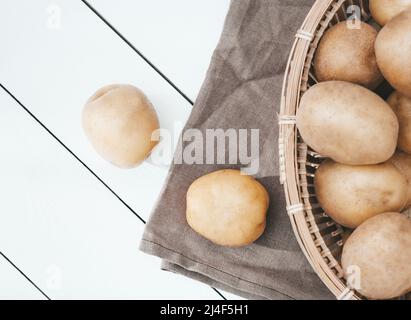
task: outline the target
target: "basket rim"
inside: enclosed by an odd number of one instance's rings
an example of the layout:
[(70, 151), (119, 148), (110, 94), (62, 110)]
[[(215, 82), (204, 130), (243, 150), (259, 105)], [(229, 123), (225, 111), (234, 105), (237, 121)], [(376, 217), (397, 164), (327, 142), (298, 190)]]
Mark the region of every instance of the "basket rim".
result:
[[(307, 80), (312, 58), (311, 57), (307, 66), (307, 56), (314, 51), (322, 34), (336, 14), (346, 2), (353, 3), (349, 0), (316, 0), (296, 36), (288, 60), (283, 83), (279, 121), (279, 142), (280, 179), (284, 187), (288, 213), (294, 233), (303, 252), (309, 262), (320, 278), (328, 288), (339, 300), (358, 300), (363, 299), (356, 292), (350, 289), (342, 279), (342, 275), (338, 276), (331, 268), (329, 264), (339, 264), (330, 252), (321, 252), (315, 242), (307, 220), (307, 205), (304, 201), (299, 187), (300, 182), (298, 173), (299, 167), (297, 158), (299, 145), (297, 139), (297, 131), (295, 117), (301, 95), (307, 85)], [(322, 238), (316, 240), (323, 243), (326, 251), (328, 250), (327, 246), (319, 233), (315, 235)], [(316, 225), (316, 221), (309, 221), (310, 224)], [(327, 262), (326, 258), (335, 261)], [(302, 148), (308, 148), (302, 144)], [(363, 1), (359, 2), (364, 5)]]

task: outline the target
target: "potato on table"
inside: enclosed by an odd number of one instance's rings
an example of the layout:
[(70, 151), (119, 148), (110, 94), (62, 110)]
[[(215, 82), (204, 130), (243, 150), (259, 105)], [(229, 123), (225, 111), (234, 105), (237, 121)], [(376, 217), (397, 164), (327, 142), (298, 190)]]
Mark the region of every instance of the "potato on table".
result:
[(399, 213), (385, 213), (374, 217), (361, 224), (352, 234), (348, 239), (343, 248), (342, 257), (342, 266), (347, 280), (354, 284), (360, 286), (356, 290), (368, 298), (373, 299), (389, 299), (401, 296), (411, 291), (411, 219)]
[(357, 165), (377, 164), (388, 160), (393, 154), (396, 148), (399, 128), (398, 120), (391, 108), (384, 100), (369, 90), (359, 85), (341, 81), (329, 81), (320, 83), (310, 88), (302, 97), (297, 113), (297, 126), (304, 141), (313, 149), (322, 155), (344, 164)]
[(187, 201), (186, 216), (188, 224), (198, 233), (209, 240), (219, 245), (235, 247), (247, 245), (259, 238), (264, 231), (266, 223), (266, 214), (269, 204), (269, 196), (265, 188), (257, 181), (253, 177), (241, 174), (240, 170), (219, 170), (203, 176), (195, 180), (190, 186), (187, 192)]
[(387, 101), (397, 116), (399, 123), (398, 148), (406, 152), (411, 154), (411, 98), (404, 95), (397, 91), (395, 91), (389, 98)]
[(411, 205), (411, 155), (408, 154), (404, 152), (398, 151), (394, 154), (394, 155), (389, 161), (395, 165), (396, 167), (407, 181), (408, 197), (406, 208), (409, 208)]
[(105, 159), (118, 167), (125, 168), (135, 167), (145, 160), (152, 150), (158, 141), (152, 139), (152, 135), (159, 127), (159, 122), (154, 108), (142, 91), (135, 87), (130, 85), (110, 85), (102, 88), (95, 93), (87, 102), (83, 110), (82, 121), (84, 130), (91, 143), (97, 152)]
[(378, 34), (375, 44), (375, 51), (379, 68), (386, 79), (396, 90), (406, 96), (411, 97), (411, 27), (411, 9), (407, 9), (407, 10), (398, 15), (386, 24), (382, 30)]
[(408, 198), (408, 186), (407, 181), (393, 164), (387, 163), (374, 165), (360, 166), (342, 165), (331, 160), (327, 160), (320, 165), (316, 172), (315, 177), (315, 189), (318, 200), (321, 206), (330, 217), (343, 226), (350, 228), (355, 228), (368, 219), (379, 214), (390, 211), (399, 211), (403, 209), (407, 202)]
[(318, 81), (342, 80), (362, 85), (370, 89), (375, 89), (383, 80), (382, 75), (377, 65), (374, 48), (377, 31), (371, 26), (359, 20), (360, 28), (349, 28), (345, 21), (337, 24), (325, 32), (318, 46), (314, 60), (314, 70)]
[(382, 26), (383, 26), (396, 16), (411, 7), (411, 0), (369, 0), (369, 7), (373, 18)]

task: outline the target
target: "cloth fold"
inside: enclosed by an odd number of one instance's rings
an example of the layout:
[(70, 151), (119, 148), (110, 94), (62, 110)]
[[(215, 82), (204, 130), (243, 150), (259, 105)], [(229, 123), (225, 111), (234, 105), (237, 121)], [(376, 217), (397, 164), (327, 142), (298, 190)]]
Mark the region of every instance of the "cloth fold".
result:
[(259, 170), (255, 176), (266, 188), (270, 196), (270, 204), (265, 232), (254, 244), (240, 248), (226, 248), (215, 245), (194, 232), (188, 225), (185, 218), (185, 198), (188, 187), (196, 178), (213, 171), (225, 168), (241, 168), (241, 165), (173, 164), (159, 199), (147, 225), (140, 246), (141, 251), (163, 258), (162, 268), (200, 281), (220, 289), (251, 299), (333, 299), (332, 295), (318, 278), (301, 252), (294, 235), (286, 212), (283, 187), (279, 184), (277, 150), (278, 133), (277, 116), (279, 110), (283, 77), (289, 53), (296, 33), (315, 0), (232, 0), (219, 43), (214, 53), (206, 78), (184, 130), (192, 128), (198, 129), (203, 133), (208, 129), (259, 129)]

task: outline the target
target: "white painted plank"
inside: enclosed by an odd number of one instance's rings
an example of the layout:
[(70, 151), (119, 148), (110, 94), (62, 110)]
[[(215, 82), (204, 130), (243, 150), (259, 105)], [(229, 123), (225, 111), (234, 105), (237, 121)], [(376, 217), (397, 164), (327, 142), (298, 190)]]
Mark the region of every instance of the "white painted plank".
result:
[(4, 258), (0, 254), (0, 300), (12, 300), (16, 299), (21, 300), (44, 300), (46, 299), (39, 291)]
[[(4, 84), (70, 148), (78, 155), (136, 211), (146, 219), (157, 197), (167, 172), (165, 168), (160, 168), (147, 164), (133, 170), (121, 170), (113, 167), (97, 156), (85, 139), (80, 127), (80, 116), (82, 104), (95, 89), (108, 83), (116, 82), (133, 83), (145, 91), (158, 109), (162, 126), (171, 129), (174, 121), (184, 122), (190, 111), (188, 103), (180, 96), (144, 62), (138, 57), (82, 4), (66, 1), (56, 1), (57, 6), (50, 6), (49, 1), (22, 1), (17, 3), (9, 0), (3, 2), (0, 14), (0, 39), (2, 47), (0, 54), (0, 82)], [(70, 261), (71, 255), (57, 254), (62, 263), (45, 265), (32, 256), (27, 257), (25, 252), (20, 254), (31, 271), (32, 261), (36, 262), (35, 271), (42, 283), (49, 283), (46, 273), (59, 274), (62, 267), (66, 268), (66, 260)], [(90, 288), (84, 292), (84, 297), (101, 297), (107, 295), (114, 295), (136, 297), (136, 293), (126, 286), (107, 292), (101, 287), (92, 283)], [(49, 206), (61, 207), (61, 202), (46, 201), (37, 194), (35, 198), (28, 198), (39, 212), (53, 210)], [(154, 263), (147, 270), (158, 270), (158, 260), (138, 253), (137, 264)], [(57, 298), (77, 297), (78, 287), (72, 287), (54, 293)], [(81, 253), (85, 256), (85, 269), (96, 264), (102, 258), (96, 253), (95, 260), (85, 251)], [(190, 287), (192, 282), (174, 275), (168, 275), (167, 279), (176, 279), (175, 288), (184, 288), (183, 283)], [(54, 261), (57, 253), (49, 250), (43, 251), (44, 246), (40, 246), (39, 253), (45, 257), (45, 261)], [(145, 293), (138, 292), (140, 298), (158, 297), (156, 289)], [(55, 230), (54, 223), (48, 221), (38, 229), (42, 232), (44, 228)], [(129, 248), (134, 255), (137, 248), (138, 236)], [(12, 245), (17, 252), (22, 248), (21, 243), (17, 242)], [(27, 184), (27, 176), (23, 176), (19, 182), (22, 186)], [(100, 272), (89, 281), (99, 283)], [(69, 252), (77, 250), (76, 246), (71, 247), (67, 244), (65, 249)], [(29, 190), (37, 190), (37, 184), (29, 185)], [(41, 165), (37, 171), (38, 176), (43, 176)], [(70, 277), (77, 273), (68, 267)], [(137, 230), (141, 233), (141, 226), (130, 234), (135, 235)], [(200, 285), (209, 295), (209, 288)], [(120, 227), (116, 232), (124, 236)], [(26, 208), (31, 206), (26, 203), (20, 204)], [(63, 237), (60, 242), (70, 241)], [(92, 203), (100, 200), (91, 198)], [(43, 153), (48, 156), (47, 147)], [(60, 14), (60, 27), (57, 19)], [(101, 254), (106, 251), (98, 249)], [(179, 298), (179, 294), (172, 297)], [(38, 142), (31, 141), (34, 145)], [(89, 279), (89, 273), (85, 277)]]
[[(150, 1), (138, 0), (122, 0), (114, 2), (109, 0), (90, 0), (89, 3), (101, 14), (146, 57), (180, 89), (185, 94), (194, 102), (203, 82), (214, 50), (221, 34), (225, 17), (229, 6), (230, 0), (205, 0), (201, 1), (183, 0), (172, 1), (164, 0), (154, 0)], [(228, 299), (244, 299), (236, 295), (219, 290)]]
[(143, 230), (143, 224), (84, 169), (48, 134), (25, 113), (5, 92), (1, 90), (0, 95), (1, 114), (0, 119), (0, 144), (2, 148), (0, 172), (0, 243), (3, 250), (13, 257), (13, 262), (30, 275), (31, 279), (53, 299), (192, 299), (218, 299), (218, 295), (207, 286), (160, 270), (158, 259), (145, 255), (136, 249)]
[[(135, 169), (130, 170), (118, 169), (99, 157), (88, 142), (82, 130), (80, 120), (83, 104), (94, 91), (104, 85), (112, 83), (128, 83), (136, 85), (146, 92), (158, 111), (162, 128), (173, 131), (175, 122), (178, 122), (176, 133), (180, 132), (180, 126), (184, 124), (191, 110), (190, 105), (168, 84), (158, 75), (80, 1), (55, 1), (59, 5), (51, 8), (49, 0), (28, 1), (3, 0), (0, 15), (0, 81), (7, 87), (53, 132), (76, 154), (109, 185), (139, 214), (147, 219), (158, 196), (167, 173), (167, 168), (155, 166), (147, 162)], [(60, 26), (53, 24), (60, 19)]]
[(193, 100), (196, 98), (204, 79), (212, 54), (220, 37), (230, 0), (176, 0), (172, 1), (166, 0), (121, 0), (117, 1), (107, 0), (90, 0), (89, 2), (95, 8), (163, 72), (187, 95)]

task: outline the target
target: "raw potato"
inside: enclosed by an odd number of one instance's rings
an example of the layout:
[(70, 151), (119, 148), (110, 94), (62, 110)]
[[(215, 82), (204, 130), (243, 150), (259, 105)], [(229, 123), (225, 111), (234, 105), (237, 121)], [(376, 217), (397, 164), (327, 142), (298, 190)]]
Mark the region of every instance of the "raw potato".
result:
[(387, 23), (393, 18), (407, 9), (411, 7), (411, 0), (370, 0), (369, 5), (370, 10), (373, 18), (382, 26), (383, 26)]
[(374, 164), (384, 162), (392, 156), (396, 148), (398, 135), (399, 124), (396, 116), (388, 104), (374, 93), (361, 86), (341, 81), (330, 81), (320, 83), (310, 88), (302, 97), (297, 114), (297, 126), (304, 141), (313, 149), (324, 156), (329, 157), (338, 162), (346, 164), (357, 165)]
[(406, 152), (411, 154), (411, 99), (403, 95), (396, 90), (389, 98), (387, 101), (397, 116), (399, 123), (399, 127), (398, 148)]
[(237, 170), (221, 170), (203, 176), (194, 181), (189, 188), (187, 194), (187, 205), (186, 216), (188, 224), (198, 233), (218, 245), (235, 247), (247, 245), (259, 238), (264, 231), (266, 223), (266, 214), (269, 204), (269, 195), (263, 186), (251, 176), (243, 175)]
[(411, 208), (409, 208), (406, 210), (401, 212), (401, 214), (405, 215), (406, 216), (411, 219)]
[(337, 24), (326, 31), (319, 44), (314, 61), (314, 69), (318, 81), (340, 80), (354, 83), (362, 85), (370, 89), (374, 89), (384, 80), (377, 64), (374, 50), (375, 40), (377, 36), (377, 31), (371, 26), (363, 22), (357, 21), (361, 24), (359, 29), (348, 28), (346, 21)]
[(408, 154), (404, 152), (398, 151), (394, 154), (394, 155), (389, 161), (395, 165), (396, 167), (407, 181), (408, 191), (408, 200), (406, 206), (408, 209), (411, 205), (411, 155)]
[(127, 168), (134, 167), (144, 161), (154, 147), (159, 142), (152, 139), (153, 132), (159, 128), (159, 122), (154, 108), (142, 91), (135, 87), (130, 85), (110, 85), (102, 88), (95, 93), (87, 102), (84, 108), (82, 118), (83, 127), (86, 134), (96, 151), (105, 159), (115, 165), (122, 168)]
[(379, 33), (375, 45), (375, 49), (378, 65), (382, 73), (388, 82), (398, 91), (407, 96), (411, 97), (411, 31), (411, 9), (408, 9), (394, 18), (389, 22), (385, 26)]
[(391, 299), (405, 294), (411, 290), (411, 219), (398, 213), (383, 213), (368, 220), (358, 227), (349, 238), (343, 248), (342, 257), (342, 266), (344, 270), (346, 279), (350, 279), (350, 282), (356, 283), (355, 274), (360, 281), (358, 283), (361, 288), (356, 288), (358, 292), (370, 299)]
[(354, 229), (344, 228), (343, 233), (342, 232), (341, 236), (343, 243), (347, 243), (346, 242), (352, 233)]
[(338, 223), (349, 228), (355, 228), (368, 219), (383, 212), (396, 211), (400, 211), (406, 204), (408, 197), (407, 181), (393, 164), (387, 163), (363, 166), (353, 166), (340, 164), (327, 159), (320, 166), (316, 172), (315, 177), (315, 189), (318, 201), (327, 214)]

